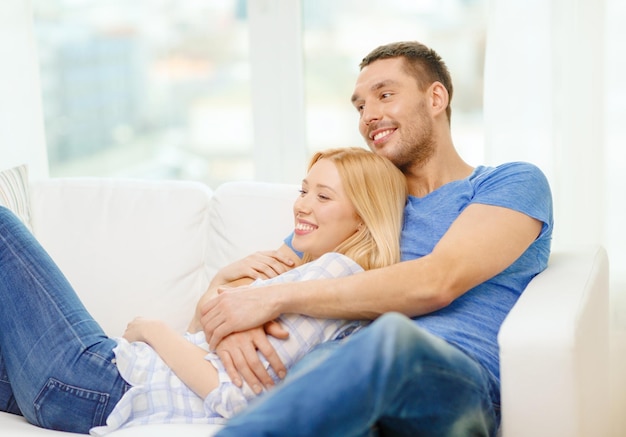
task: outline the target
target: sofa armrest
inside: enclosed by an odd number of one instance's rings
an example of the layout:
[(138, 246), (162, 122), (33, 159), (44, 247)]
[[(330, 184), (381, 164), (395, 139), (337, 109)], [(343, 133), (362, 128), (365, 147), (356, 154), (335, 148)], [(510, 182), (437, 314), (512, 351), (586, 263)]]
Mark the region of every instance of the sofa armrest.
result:
[(57, 178), (32, 183), (31, 198), (33, 232), (71, 282), (86, 307), (109, 335), (120, 336), (130, 320), (138, 315), (163, 319), (180, 332), (186, 328), (198, 298), (208, 285), (207, 242), (211, 232), (208, 213), (212, 191), (204, 185), (196, 182), (171, 181), (149, 181), (96, 178)]
[(608, 435), (609, 316), (608, 263), (606, 251), (601, 247), (584, 247), (552, 253), (547, 269), (532, 280), (502, 325), (499, 335), (502, 391), (502, 437), (547, 437), (562, 436), (575, 437)]

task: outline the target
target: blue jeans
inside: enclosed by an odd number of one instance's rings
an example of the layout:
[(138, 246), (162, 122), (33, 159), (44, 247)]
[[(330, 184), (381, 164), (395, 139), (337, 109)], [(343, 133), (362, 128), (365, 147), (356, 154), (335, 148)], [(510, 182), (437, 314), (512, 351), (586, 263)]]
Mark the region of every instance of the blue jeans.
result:
[(380, 317), (371, 325), (343, 341), (337, 341), (320, 345), (291, 370), (286, 380), (256, 400), (239, 415), (230, 420), (216, 436), (338, 436), (342, 437), (373, 436), (450, 437), (492, 436), (496, 434), (499, 418), (492, 400), (496, 386), (482, 366), (456, 348), (424, 331), (408, 318), (395, 312)]
[(31, 423), (45, 428), (83, 433), (87, 433), (91, 427), (104, 424), (107, 417), (129, 386), (119, 375), (112, 350), (116, 343), (107, 336), (86, 310), (69, 283), (52, 260), (31, 234), (9, 210), (0, 206), (0, 410), (22, 415)]

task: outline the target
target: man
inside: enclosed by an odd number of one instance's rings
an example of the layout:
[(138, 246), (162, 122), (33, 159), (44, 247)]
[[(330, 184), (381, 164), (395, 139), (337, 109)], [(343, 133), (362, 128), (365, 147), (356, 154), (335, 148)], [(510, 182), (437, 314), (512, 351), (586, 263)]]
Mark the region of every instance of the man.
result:
[[(208, 341), (230, 359), (244, 379), (259, 391), (266, 380), (250, 352), (259, 349), (280, 370), (258, 327), (284, 313), (300, 313), (318, 317), (375, 319), (370, 326), (344, 340), (321, 345), (294, 368), (283, 383), (258, 399), (247, 411), (231, 420), (218, 436), (244, 435), (329, 436), (405, 435), (410, 436), (495, 436), (499, 423), (499, 369), (497, 335), (500, 325), (530, 280), (547, 266), (553, 225), (551, 195), (546, 179), (535, 166), (525, 163), (510, 163), (495, 167), (471, 167), (460, 158), (452, 142), (450, 127), (452, 85), (446, 65), (434, 51), (417, 42), (398, 42), (377, 48), (364, 58), (351, 100), (359, 114), (359, 130), (371, 150), (390, 159), (405, 174), (410, 194), (405, 211), (405, 222), (401, 243), (404, 261), (392, 266), (344, 278), (224, 293), (205, 304), (203, 322)], [(239, 335), (253, 340), (235, 343)]]

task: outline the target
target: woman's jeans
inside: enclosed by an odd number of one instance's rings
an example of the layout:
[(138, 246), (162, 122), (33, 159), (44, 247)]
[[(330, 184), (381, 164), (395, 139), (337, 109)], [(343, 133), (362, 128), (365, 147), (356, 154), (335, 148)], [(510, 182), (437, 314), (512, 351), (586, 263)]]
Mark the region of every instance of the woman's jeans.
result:
[(92, 427), (104, 424), (107, 417), (128, 387), (118, 373), (112, 350), (116, 343), (107, 336), (86, 310), (69, 283), (52, 260), (31, 234), (9, 210), (0, 206), (0, 410), (23, 415), (29, 422), (45, 428), (85, 433)]
[(390, 313), (382, 316), (371, 325), (354, 334), (345, 341), (336, 341), (320, 345), (291, 370), (287, 379), (272, 390), (255, 401), (239, 415), (234, 417), (216, 436), (222, 437), (233, 436), (330, 436), (345, 437), (368, 436), (452, 437), (495, 436), (499, 420), (492, 399), (494, 383), (482, 367), (458, 349), (420, 329), (412, 320), (400, 314)]

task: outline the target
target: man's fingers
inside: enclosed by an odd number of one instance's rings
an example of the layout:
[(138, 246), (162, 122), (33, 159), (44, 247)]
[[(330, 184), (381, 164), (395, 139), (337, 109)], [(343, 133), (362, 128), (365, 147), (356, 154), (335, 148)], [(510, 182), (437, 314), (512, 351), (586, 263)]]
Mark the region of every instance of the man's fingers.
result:
[(246, 373), (241, 373), (244, 379), (253, 389), (257, 394), (261, 392), (263, 387), (268, 388), (274, 385), (274, 382), (262, 363), (259, 358), (256, 350), (247, 348), (241, 352), (245, 355), (240, 358), (247, 364), (246, 369)]
[(239, 386), (242, 380), (250, 386), (254, 392), (259, 393), (263, 392), (263, 387), (268, 388), (272, 387), (275, 383), (259, 353), (266, 358), (269, 364), (279, 377), (283, 378), (286, 374), (286, 370), (263, 329), (260, 327), (227, 335), (221, 343), (217, 344), (216, 352), (222, 360), (225, 369), (233, 382)]
[(226, 371), (231, 379), (237, 386), (241, 387), (242, 383), (242, 378), (252, 389), (255, 393), (259, 394), (263, 391), (263, 386), (268, 386), (273, 385), (273, 381), (269, 375), (265, 378), (259, 379), (256, 374), (259, 370), (259, 368), (265, 371), (263, 364), (260, 361), (254, 347), (236, 347), (232, 344), (228, 351), (220, 349), (216, 352), (222, 361)]
[(224, 367), (232, 382), (238, 387), (242, 387), (242, 381), (240, 375), (234, 365), (231, 355), (228, 351), (223, 350), (219, 350), (215, 352), (217, 353)]
[(222, 334), (220, 331), (220, 327), (224, 325), (221, 325), (211, 331), (212, 332), (211, 336), (208, 340), (208, 342), (210, 350), (214, 350), (217, 346), (228, 333), (226, 333)]
[(287, 339), (289, 336), (289, 332), (283, 328), (279, 322), (273, 320), (268, 322), (264, 325), (264, 329), (267, 334), (279, 339)]
[[(265, 357), (276, 374), (283, 380), (286, 375), (287, 371), (283, 363), (279, 357), (276, 351), (269, 342), (266, 337), (263, 341), (257, 342), (257, 347), (261, 354)], [(263, 369), (265, 374), (268, 372)]]
[(228, 333), (225, 333), (224, 324), (215, 318), (209, 318), (206, 313), (201, 319), (201, 323), (203, 327), (203, 331), (205, 332), (206, 339), (209, 345), (210, 350), (214, 350), (221, 341)]

